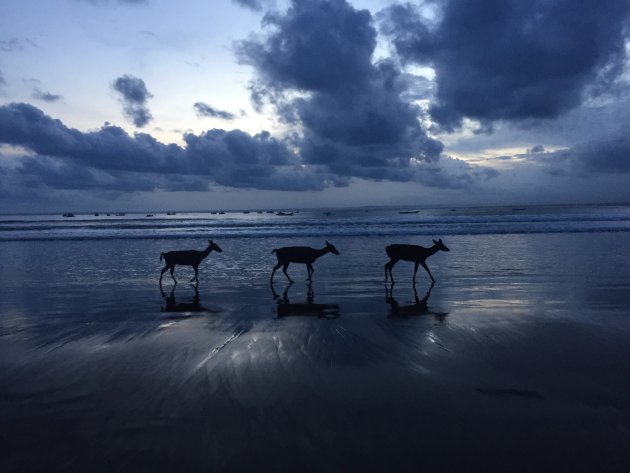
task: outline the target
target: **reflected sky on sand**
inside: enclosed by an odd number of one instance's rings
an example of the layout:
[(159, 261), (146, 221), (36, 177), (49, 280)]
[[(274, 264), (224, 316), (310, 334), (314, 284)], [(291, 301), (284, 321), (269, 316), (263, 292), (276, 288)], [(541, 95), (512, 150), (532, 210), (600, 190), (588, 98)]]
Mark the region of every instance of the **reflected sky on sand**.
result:
[[(268, 286), (273, 260), (261, 256), (245, 269), (225, 256), (249, 252), (247, 243), (222, 242), (223, 254), (200, 268), (200, 285), (157, 283), (161, 267), (157, 245), (151, 256), (136, 256), (145, 242), (113, 242), (97, 246), (78, 245), (68, 264), (55, 244), (25, 243), (15, 251), (1, 250), (7, 269), (0, 277), (0, 418), (2, 422), (1, 471), (112, 471), (112, 464), (153, 471), (244, 471), (263, 464), (268, 470), (467, 471), (471, 464), (478, 471), (621, 471), (630, 463), (628, 402), (630, 362), (628, 299), (628, 254), (614, 233), (593, 241), (587, 237), (523, 236), (491, 242), (502, 257), (488, 264), (488, 248), (474, 245), (466, 237), (450, 238), (448, 259), (436, 256), (430, 267), (438, 283), (419, 277), (415, 287), (411, 285), (412, 265), (396, 265), (397, 284), (383, 286), (384, 242), (350, 239), (334, 241), (342, 256), (321, 261), (310, 285), (305, 283), (306, 270), (294, 269), (295, 284)], [(154, 272), (127, 267), (98, 270), (86, 262), (122, 252), (141, 267), (145, 257)], [(58, 271), (31, 270), (29, 261), (47, 259)], [(592, 253), (602, 245), (610, 248), (593, 271)], [(568, 247), (582, 249), (570, 261)]]

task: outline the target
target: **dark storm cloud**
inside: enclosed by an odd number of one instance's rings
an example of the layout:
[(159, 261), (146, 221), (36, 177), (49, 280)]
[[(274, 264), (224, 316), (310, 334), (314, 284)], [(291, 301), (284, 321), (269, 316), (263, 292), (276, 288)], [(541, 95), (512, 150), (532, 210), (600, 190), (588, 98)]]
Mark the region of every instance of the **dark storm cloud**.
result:
[(225, 120), (232, 120), (237, 117), (233, 114), (226, 111), (218, 110), (205, 103), (201, 102), (197, 102), (194, 104), (194, 108), (198, 116), (203, 117), (208, 117), (217, 118)]
[(207, 191), (208, 183), (202, 179), (192, 176), (169, 175), (169, 176), (146, 173), (125, 173), (92, 168), (75, 163), (47, 157), (37, 156), (28, 156), (21, 159), (20, 166), (12, 170), (13, 178), (28, 188), (35, 189), (44, 187), (62, 190), (97, 190), (127, 192), (163, 190), (168, 191)]
[(24, 148), (33, 155), (20, 161), (19, 176), (30, 176), (38, 183), (61, 188), (75, 188), (83, 182), (88, 187), (124, 190), (150, 190), (157, 188), (168, 190), (199, 190), (210, 182), (232, 187), (283, 190), (318, 190), (330, 185), (340, 185), (344, 182), (306, 169), (284, 143), (272, 137), (266, 132), (253, 135), (237, 130), (228, 131), (216, 129), (197, 135), (187, 133), (184, 137), (187, 147), (161, 143), (146, 133), (136, 133), (132, 137), (119, 127), (105, 126), (98, 131), (84, 132), (67, 127), (59, 120), (53, 119), (32, 105), (15, 103), (0, 107), (0, 143)]
[(315, 174), (301, 166), (298, 157), (287, 149), (285, 144), (271, 137), (267, 131), (252, 136), (240, 130), (227, 131), (214, 129), (198, 135), (188, 134), (184, 136), (186, 144), (186, 157), (191, 166), (203, 174), (211, 175), (218, 184), (235, 187), (265, 189), (298, 190), (322, 190), (326, 184), (326, 177)]
[(414, 163), (438, 161), (443, 144), (428, 137), (418, 121), (421, 110), (403, 97), (416, 94), (409, 79), (391, 61), (372, 62), (377, 34), (368, 10), (357, 10), (344, 0), (323, 0), (304, 2), (293, 0), (285, 14), (266, 14), (264, 24), (273, 30), (264, 40), (252, 39), (236, 44), (240, 62), (254, 66), (259, 79), (252, 86), (252, 99), (258, 108), (270, 102), (284, 121), (303, 126), (303, 138), (296, 143), (306, 164), (321, 166), (334, 174), (344, 178), (359, 177), (370, 179), (404, 181), (417, 180), (432, 185), (443, 185), (424, 178), (425, 170)]
[(62, 95), (54, 94), (37, 89), (33, 94), (33, 98), (47, 102), (52, 103), (56, 102), (62, 99)]
[(153, 96), (148, 91), (143, 80), (129, 75), (125, 75), (116, 79), (112, 85), (113, 89), (121, 94), (121, 101), (123, 105), (123, 110), (126, 117), (132, 120), (135, 126), (140, 128), (146, 125), (152, 118), (147, 106), (147, 100)]
[(440, 21), (435, 24), (421, 16), (418, 9), (411, 4), (395, 5), (385, 10), (380, 16), (383, 31), (390, 36), (398, 54), (406, 62), (430, 65), (435, 68), (437, 85), (436, 102), (431, 109), (432, 118), (446, 129), (458, 128), (464, 116), (486, 122), (535, 118), (553, 118), (580, 104), (586, 94), (602, 92), (621, 71), (625, 58), (624, 42), (630, 7), (628, 0), (586, 0), (579, 2), (568, 0), (481, 0), (473, 2), (466, 0), (445, 0), (437, 2), (440, 7)]

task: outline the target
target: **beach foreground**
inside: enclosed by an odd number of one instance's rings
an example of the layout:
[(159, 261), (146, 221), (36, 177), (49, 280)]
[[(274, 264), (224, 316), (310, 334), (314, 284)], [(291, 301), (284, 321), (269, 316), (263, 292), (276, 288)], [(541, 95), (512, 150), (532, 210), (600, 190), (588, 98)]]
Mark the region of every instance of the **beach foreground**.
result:
[[(338, 237), (334, 242), (341, 256), (327, 255), (316, 263), (313, 286), (307, 287), (305, 267), (292, 265), (289, 270), (296, 283), (289, 286), (280, 271), (272, 288), (268, 278), (275, 260), (269, 250), (289, 243), (281, 238), (219, 241), (224, 253), (211, 255), (202, 265), (198, 290), (186, 283), (193, 271), (177, 269), (181, 282), (175, 288), (167, 274), (161, 291), (158, 283), (161, 250), (199, 247), (199, 240), (26, 241), (1, 243), (0, 256), (4, 264), (0, 280), (0, 471), (289, 471), (628, 471), (630, 465), (630, 247), (625, 233), (453, 236), (445, 240), (452, 252), (435, 255), (427, 262), (438, 282), (432, 289), (427, 275), (420, 269), (415, 293), (411, 283), (412, 265), (400, 262), (394, 270), (396, 285), (383, 285), (384, 247), (391, 237)], [(321, 247), (323, 241), (305, 239), (303, 243)]]

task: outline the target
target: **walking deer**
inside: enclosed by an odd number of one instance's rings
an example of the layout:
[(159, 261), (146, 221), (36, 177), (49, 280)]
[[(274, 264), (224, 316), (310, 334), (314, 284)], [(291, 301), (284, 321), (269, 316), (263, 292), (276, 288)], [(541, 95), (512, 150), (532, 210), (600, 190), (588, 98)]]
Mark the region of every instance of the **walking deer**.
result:
[(213, 249), (218, 252), (222, 252), (221, 248), (211, 240), (208, 240), (209, 244), (205, 251), (192, 250), (178, 251), (172, 251), (160, 254), (160, 260), (164, 259), (166, 266), (162, 269), (159, 281), (161, 285), (163, 274), (170, 269), (171, 276), (177, 285), (177, 281), (174, 276), (174, 270), (176, 265), (191, 266), (194, 270), (196, 276), (190, 280), (199, 283), (198, 278), (198, 266), (210, 253)]
[(385, 264), (385, 283), (388, 279), (388, 272), (392, 282), (394, 282), (392, 273), (392, 269), (399, 260), (409, 261), (415, 263), (413, 278), (413, 283), (415, 286), (415, 279), (419, 264), (427, 271), (433, 283), (436, 282), (426, 264), (426, 259), (430, 256), (441, 250), (446, 252), (450, 251), (440, 238), (438, 241), (433, 240), (434, 245), (428, 249), (418, 245), (402, 244), (393, 244), (386, 247), (387, 254), (390, 258), (389, 262)]
[(290, 282), (294, 282), (287, 273), (287, 269), (290, 263), (295, 263), (306, 264), (308, 273), (308, 281), (311, 281), (314, 270), (312, 266), (313, 262), (321, 256), (329, 252), (339, 256), (339, 253), (333, 245), (326, 241), (326, 246), (321, 249), (317, 249), (309, 247), (286, 247), (274, 249), (271, 253), (276, 253), (278, 263), (273, 269), (270, 280), (273, 284), (273, 278), (276, 270), (283, 266), (283, 272)]

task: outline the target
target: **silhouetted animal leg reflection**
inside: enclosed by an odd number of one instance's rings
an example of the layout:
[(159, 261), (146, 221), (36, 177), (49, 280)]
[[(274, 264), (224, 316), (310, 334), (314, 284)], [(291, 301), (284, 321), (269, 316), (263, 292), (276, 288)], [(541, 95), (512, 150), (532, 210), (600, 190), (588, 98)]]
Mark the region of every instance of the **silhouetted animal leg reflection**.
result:
[(394, 297), (393, 292), (394, 285), (393, 281), (389, 287), (386, 283), (385, 287), (386, 295), (385, 300), (390, 306), (390, 312), (389, 317), (405, 317), (429, 314), (433, 315), (438, 321), (443, 322), (448, 313), (435, 312), (429, 309), (428, 305), (428, 301), (435, 283), (431, 284), (422, 299), (420, 299), (415, 285), (413, 285), (414, 297), (414, 304), (401, 305)]
[(281, 298), (276, 292), (272, 283), (271, 286), (274, 299), (277, 305), (277, 317), (280, 318), (290, 316), (316, 316), (320, 318), (332, 319), (340, 316), (339, 304), (318, 304), (314, 302), (314, 292), (311, 284), (308, 284), (306, 303), (292, 303), (289, 299), (289, 290), (293, 284), (291, 282), (285, 289)]
[(220, 312), (217, 310), (211, 310), (201, 305), (197, 286), (193, 285), (194, 291), (194, 295), (190, 301), (182, 302), (177, 302), (175, 295), (175, 285), (172, 289), (169, 294), (165, 293), (161, 287), (161, 293), (164, 300), (165, 304), (161, 309), (161, 312), (183, 313), (213, 313)]

